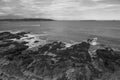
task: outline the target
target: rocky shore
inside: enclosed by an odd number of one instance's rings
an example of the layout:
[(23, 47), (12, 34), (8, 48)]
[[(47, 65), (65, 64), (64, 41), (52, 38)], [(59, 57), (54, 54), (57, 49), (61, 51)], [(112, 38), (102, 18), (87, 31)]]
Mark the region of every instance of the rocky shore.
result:
[(64, 43), (66, 42), (56, 41), (48, 42), (45, 40), (40, 39), (40, 35), (30, 34), (32, 33), (26, 32), (12, 32), (6, 31), (8, 32), (1, 32), (0, 35), (0, 80), (120, 80), (120, 51), (117, 51), (108, 46), (92, 45), (86, 41), (80, 42), (81, 43), (70, 44)]

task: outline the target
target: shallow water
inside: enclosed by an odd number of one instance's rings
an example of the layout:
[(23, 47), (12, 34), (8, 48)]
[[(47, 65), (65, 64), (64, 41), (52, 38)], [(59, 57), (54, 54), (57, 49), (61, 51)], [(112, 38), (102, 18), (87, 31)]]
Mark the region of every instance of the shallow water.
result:
[(29, 31), (35, 33), (44, 33), (49, 34), (46, 37), (51, 40), (55, 40), (68, 41), (81, 41), (87, 39), (87, 38), (98, 37), (99, 41), (106, 44), (114, 46), (120, 47), (119, 45), (120, 43), (120, 22), (118, 21), (38, 21), (34, 22), (36, 21), (31, 22), (33, 21), (28, 22), (28, 21), (26, 22), (22, 21), (20, 22), (0, 22), (0, 31), (7, 30), (22, 30)]

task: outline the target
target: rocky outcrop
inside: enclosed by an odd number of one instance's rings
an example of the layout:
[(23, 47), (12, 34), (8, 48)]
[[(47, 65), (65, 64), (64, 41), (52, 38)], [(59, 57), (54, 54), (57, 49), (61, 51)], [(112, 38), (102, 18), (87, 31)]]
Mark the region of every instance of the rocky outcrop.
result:
[[(11, 34), (12, 33), (6, 32), (3, 33), (0, 33), (0, 37), (1, 37), (0, 42), (0, 76), (1, 80), (119, 80), (120, 72), (120, 53), (119, 51), (115, 51), (112, 49), (108, 47), (98, 48), (96, 48), (96, 50), (92, 52), (90, 50), (92, 46), (87, 42), (83, 42), (71, 45), (72, 46), (66, 47), (66, 43), (58, 41), (55, 41), (40, 45), (36, 47), (29, 48), (29, 46), (25, 45), (28, 43), (25, 41), (21, 42), (13, 40), (10, 39), (15, 38), (17, 37), (4, 37), (6, 36), (5, 35), (10, 36)], [(20, 37), (25, 36), (24, 33), (25, 32), (13, 34), (12, 35), (15, 35)], [(95, 54), (93, 55), (90, 54)], [(4, 35), (3, 37), (2, 36), (3, 35)]]
[(13, 39), (14, 38), (19, 39), (24, 36), (24, 35), (28, 33), (29, 32), (22, 32), (14, 34), (13, 34), (10, 32), (4, 32), (0, 33), (0, 40)]

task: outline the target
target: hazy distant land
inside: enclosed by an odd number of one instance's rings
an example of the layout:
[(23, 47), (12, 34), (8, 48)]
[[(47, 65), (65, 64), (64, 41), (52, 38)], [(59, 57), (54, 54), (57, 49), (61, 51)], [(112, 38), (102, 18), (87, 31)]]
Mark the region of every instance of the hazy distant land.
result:
[(24, 18), (22, 19), (0, 19), (0, 21), (55, 21), (53, 19), (49, 19), (39, 18)]
[(46, 18), (17, 18), (19, 17), (15, 18), (7, 18), (5, 17), (1, 18), (0, 16), (0, 21), (84, 21), (88, 22), (95, 21), (101, 21), (99, 22), (104, 21), (102, 22), (106, 21), (110, 22), (109, 21), (115, 22), (120, 21), (120, 20), (58, 20)]

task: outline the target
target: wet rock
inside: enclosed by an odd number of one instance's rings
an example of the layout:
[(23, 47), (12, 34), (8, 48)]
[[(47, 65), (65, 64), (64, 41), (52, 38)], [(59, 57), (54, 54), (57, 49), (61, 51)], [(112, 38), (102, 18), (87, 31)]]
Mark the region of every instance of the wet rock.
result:
[(103, 49), (98, 49), (96, 52), (98, 57), (103, 59), (104, 60), (109, 60), (114, 61), (118, 59), (120, 59), (120, 54), (115, 52), (116, 51), (112, 51), (114, 50), (110, 48), (107, 48)]
[(22, 54), (20, 55), (15, 57), (16, 63), (18, 62), (18, 66), (23, 70), (25, 70), (34, 60), (30, 55)]
[(32, 76), (27, 80), (43, 80), (43, 79), (38, 77)]
[(24, 45), (17, 43), (16, 44), (12, 44), (6, 47), (0, 47), (0, 55), (4, 55), (2, 56), (7, 55), (14, 54), (24, 51), (22, 50), (26, 50), (28, 47)]
[(20, 38), (20, 37), (9, 32), (2, 32), (4, 33), (0, 33), (0, 40), (10, 39), (15, 38)]
[[(40, 49), (40, 53), (41, 52), (41, 48), (43, 53), (46, 52), (46, 54), (36, 54), (37, 58), (34, 58), (39, 61), (37, 62), (38, 61), (34, 62), (31, 66), (29, 66), (28, 70), (30, 70), (31, 72), (31, 68), (33, 73), (34, 72), (35, 74), (40, 76), (40, 75), (42, 76), (49, 75), (49, 77), (52, 76), (59, 74), (65, 71), (68, 67), (72, 67), (74, 65), (72, 64), (77, 64), (77, 63), (81, 65), (83, 64), (87, 64), (87, 62), (90, 62), (91, 58), (88, 52), (88, 45), (82, 49), (79, 47), (86, 46), (82, 44), (85, 44), (83, 43), (78, 45), (78, 44), (71, 46), (73, 47), (68, 48), (62, 47), (59, 45), (58, 44), (60, 43), (53, 42), (55, 43), (48, 44), (44, 46), (42, 46), (39, 48), (38, 53)], [(57, 56), (52, 56), (48, 55), (51, 51), (51, 54), (55, 54)], [(53, 47), (57, 45), (59, 47)], [(52, 48), (48, 48), (50, 47), (52, 46)], [(74, 47), (75, 45), (75, 49)], [(76, 67), (75, 65), (74, 67)], [(84, 80), (84, 77), (83, 78)]]
[(10, 32), (4, 32), (0, 33), (0, 40), (11, 39), (15, 39), (13, 38), (19, 39), (24, 36), (24, 35), (28, 33), (29, 32), (21, 32), (14, 34)]
[(29, 34), (31, 32), (20, 32), (18, 33), (14, 34), (20, 36), (22, 37), (26, 35), (24, 34)]
[(23, 74), (20, 70), (20, 69), (16, 64), (10, 63), (1, 67), (2, 72), (3, 72), (9, 76), (14, 77), (23, 78)]
[[(21, 43), (16, 41), (10, 40), (8, 39), (15, 38), (20, 38), (24, 36), (25, 32), (18, 33), (12, 34), (14, 33), (4, 32), (0, 34), (0, 67), (1, 73), (5, 73), (9, 78), (10, 80), (10, 77), (16, 77), (23, 80), (43, 80), (47, 79), (52, 80), (99, 80), (103, 79), (104, 80), (105, 75), (109, 75), (110, 76), (118, 70), (119, 70), (120, 64), (120, 52), (118, 51), (114, 51), (113, 49), (104, 47), (99, 49), (100, 48), (95, 48), (96, 52), (94, 52), (95, 56), (94, 57), (90, 55), (92, 51), (90, 51), (91, 46), (90, 41), (92, 43), (90, 39), (89, 42), (87, 42), (83, 42), (76, 44), (74, 44), (68, 47), (65, 46), (67, 45), (63, 42), (57, 41), (50, 42), (43, 45), (40, 45), (36, 47), (32, 48), (28, 48), (28, 46), (24, 45), (27, 43), (25, 42)], [(35, 41), (36, 44), (39, 41)]]
[(82, 42), (82, 43), (74, 45), (69, 48), (72, 48), (74, 50), (75, 49), (79, 51), (88, 51), (89, 47), (90, 49), (90, 44), (86, 42)]
[(65, 48), (65, 44), (61, 42), (56, 42), (58, 41), (50, 43), (49, 43), (45, 45), (40, 48), (39, 49), (40, 52), (43, 53), (46, 51), (52, 52), (53, 51), (57, 50), (58, 49)]
[(118, 53), (112, 49), (108, 47), (104, 49), (99, 49), (96, 51), (97, 55), (98, 58), (102, 59), (103, 62), (105, 67), (111, 71), (115, 72), (114, 71), (116, 70), (115, 66), (120, 66), (120, 63), (118, 62), (117, 62), (120, 58), (120, 53)]
[(90, 62), (91, 61), (91, 57), (88, 51), (89, 47), (90, 49), (90, 44), (85, 42), (82, 42), (82, 43), (71, 46), (69, 50), (68, 48), (68, 52), (70, 52), (72, 56), (71, 57), (80, 61), (80, 62), (84, 62), (89, 61)]

